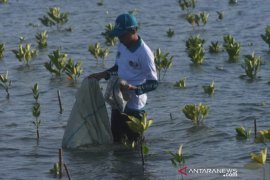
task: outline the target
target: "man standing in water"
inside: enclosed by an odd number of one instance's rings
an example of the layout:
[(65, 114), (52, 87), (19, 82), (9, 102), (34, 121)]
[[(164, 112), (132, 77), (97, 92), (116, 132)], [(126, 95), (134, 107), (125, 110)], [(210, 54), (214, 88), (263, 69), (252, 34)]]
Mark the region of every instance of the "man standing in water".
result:
[(128, 101), (125, 109), (123, 113), (116, 109), (112, 109), (111, 116), (111, 128), (114, 142), (121, 142), (126, 136), (130, 141), (134, 141), (138, 138), (138, 134), (134, 133), (128, 126), (126, 122), (129, 120), (127, 115), (134, 116), (138, 118), (142, 118), (142, 114), (146, 112), (143, 109), (146, 103), (147, 99), (146, 93), (153, 90), (157, 88), (158, 84), (157, 74), (155, 65), (154, 60), (154, 56), (152, 52), (145, 42), (141, 38), (137, 33), (138, 29), (138, 24), (136, 18), (132, 15), (126, 14), (122, 14), (117, 17), (115, 22), (115, 26), (113, 30), (110, 35), (113, 37), (118, 37), (120, 42), (118, 45), (118, 50), (116, 58), (115, 65), (109, 69), (103, 72), (93, 74), (88, 77), (93, 77), (99, 80), (103, 78), (105, 79), (109, 79), (111, 73), (116, 72), (118, 73), (119, 78), (127, 81), (128, 85), (121, 87), (128, 91), (131, 96), (130, 100)]

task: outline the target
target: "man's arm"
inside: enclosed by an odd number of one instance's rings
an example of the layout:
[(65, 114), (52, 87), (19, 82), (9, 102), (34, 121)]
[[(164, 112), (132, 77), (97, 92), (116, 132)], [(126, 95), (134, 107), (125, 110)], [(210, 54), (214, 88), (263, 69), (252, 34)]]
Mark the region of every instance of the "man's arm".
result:
[(111, 74), (116, 73), (118, 70), (118, 66), (115, 64), (114, 66), (110, 68), (103, 72), (106, 73), (106, 77), (103, 79), (108, 80), (109, 79)]
[(97, 78), (95, 79), (99, 80), (103, 78), (106, 80), (108, 80), (110, 78), (110, 74), (114, 73), (112, 72), (117, 72), (118, 68), (117, 64), (116, 66), (115, 64), (114, 66), (102, 72), (92, 74), (87, 77), (90, 78)]
[(137, 86), (137, 90), (136, 88), (135, 91), (136, 95), (140, 95), (156, 89), (158, 86), (158, 81), (156, 80), (147, 80), (144, 84)]

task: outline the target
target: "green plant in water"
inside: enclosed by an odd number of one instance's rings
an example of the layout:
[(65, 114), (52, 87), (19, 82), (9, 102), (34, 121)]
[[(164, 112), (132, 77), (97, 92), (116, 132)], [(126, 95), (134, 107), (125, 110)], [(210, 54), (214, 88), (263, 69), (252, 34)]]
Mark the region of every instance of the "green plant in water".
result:
[(253, 163), (252, 167), (255, 168), (253, 167), (258, 168), (263, 167), (263, 176), (264, 178), (262, 179), (266, 179), (266, 166), (265, 166), (267, 159), (267, 151), (268, 151), (267, 147), (264, 147), (258, 154), (253, 152), (251, 153), (250, 154), (251, 161), (252, 159), (255, 163), (256, 161), (256, 164)]
[(32, 89), (33, 96), (35, 100), (36, 103), (38, 103), (39, 93), (39, 88), (38, 83), (35, 83)]
[(266, 165), (265, 164), (267, 157), (267, 147), (263, 148), (265, 149), (262, 149), (260, 153), (258, 154), (252, 152), (251, 154), (250, 152), (251, 159), (258, 163), (262, 165)]
[(175, 33), (170, 27), (167, 32), (166, 32), (168, 37), (172, 37), (176, 34)]
[(58, 162), (56, 164), (55, 162), (53, 168), (50, 169), (50, 174), (51, 172), (54, 176), (58, 177), (56, 176), (60, 176), (60, 166)]
[(174, 84), (175, 87), (184, 88), (186, 87), (186, 77), (183, 77), (185, 78), (180, 80)]
[(103, 4), (103, 0), (99, 0), (97, 3), (98, 6), (102, 6)]
[(233, 5), (237, 4), (238, 0), (229, 0), (229, 4), (232, 5)]
[(44, 65), (47, 70), (52, 74), (57, 76), (61, 76), (65, 69), (66, 64), (67, 60), (67, 54), (61, 53), (62, 52), (58, 49), (54, 51), (53, 52), (53, 53), (48, 55), (48, 56), (50, 60), (49, 62), (45, 62)]
[(100, 58), (102, 59), (102, 63), (104, 66), (105, 62), (105, 58), (108, 56), (109, 52), (109, 48), (102, 48), (100, 45), (100, 43), (96, 43), (93, 45), (89, 45), (88, 50), (94, 57), (97, 62), (97, 65)]
[(200, 20), (200, 16), (197, 14), (188, 13), (185, 18), (188, 22), (188, 23), (192, 25), (193, 29), (195, 25), (199, 26)]
[(265, 34), (261, 34), (261, 37), (265, 43), (267, 43), (270, 50), (270, 24), (266, 26), (265, 30)]
[(205, 25), (206, 25), (208, 21), (209, 14), (205, 13), (206, 12), (201, 12), (200, 14), (199, 12), (200, 19), (204, 26)]
[(215, 53), (218, 53), (222, 51), (222, 47), (219, 43), (218, 41), (214, 42), (211, 42), (211, 45), (209, 47), (209, 53), (213, 53), (211, 54)]
[(258, 136), (255, 138), (255, 142), (260, 143), (265, 143), (265, 142), (270, 140), (270, 129), (265, 129), (267, 130), (262, 130), (258, 132)]
[(229, 62), (235, 62), (239, 59), (240, 53), (240, 43), (236, 42), (234, 38), (230, 35), (226, 35), (222, 38), (224, 38), (224, 42), (223, 46), (227, 52), (229, 56)]
[(11, 85), (11, 80), (9, 80), (8, 76), (8, 72), (7, 70), (6, 74), (0, 74), (0, 84), (5, 90), (7, 94), (7, 96), (5, 97), (9, 98), (10, 94), (9, 93), (9, 89)]
[(196, 6), (196, 0), (178, 0), (178, 4), (182, 10), (187, 10), (188, 11), (195, 8)]
[(251, 133), (251, 130), (247, 131), (244, 127), (238, 127), (240, 128), (235, 128), (237, 135), (237, 137), (245, 139), (249, 138)]
[(195, 125), (199, 125), (204, 119), (208, 114), (209, 108), (208, 106), (201, 103), (200, 103), (196, 106), (195, 104), (191, 104), (185, 105), (185, 106), (182, 110), (183, 113), (185, 114), (186, 118), (190, 119), (194, 124)]
[(203, 46), (203, 45), (205, 42), (206, 41), (199, 36), (201, 35), (196, 35), (198, 36), (190, 36), (186, 42), (186, 44), (185, 42), (186, 48), (187, 50), (193, 47), (199, 46), (197, 45)]
[(210, 95), (213, 95), (215, 90), (215, 84), (213, 80), (209, 85), (205, 86), (203, 86), (204, 92)]
[(39, 48), (43, 48), (47, 47), (47, 41), (48, 35), (46, 31), (42, 31), (44, 32), (38, 32), (35, 37), (36, 37), (36, 40), (38, 44)]
[(183, 153), (183, 146), (182, 143), (179, 147), (178, 151), (175, 153), (174, 153), (170, 151), (166, 152), (172, 156), (172, 158), (170, 159), (174, 167), (175, 166), (176, 168), (180, 168), (179, 169), (183, 167), (184, 165), (185, 161)]
[[(34, 116), (35, 120), (31, 122), (35, 125), (36, 129), (37, 140), (39, 140), (39, 129), (41, 122), (40, 118), (39, 120), (40, 112), (40, 104), (38, 103), (38, 99), (39, 93), (38, 84), (36, 83), (32, 89), (33, 95), (35, 99), (36, 102), (34, 104), (32, 108), (32, 115)], [(36, 98), (37, 96), (37, 100)]]
[(250, 55), (245, 55), (244, 58), (244, 65), (241, 66), (245, 69), (246, 76), (247, 76), (251, 79), (255, 79), (260, 66), (262, 62), (261, 57), (257, 56), (256, 57), (254, 52)]
[(47, 13), (47, 17), (45, 14), (42, 18), (39, 18), (39, 19), (44, 26), (49, 26), (47, 27), (55, 26), (56, 24), (58, 30), (59, 28), (59, 27), (63, 25), (67, 22), (68, 22), (68, 13), (61, 13), (60, 8), (56, 7), (51, 7)]
[(81, 63), (76, 63), (76, 65), (72, 59), (69, 59), (65, 66), (65, 72), (68, 77), (69, 81), (70, 80), (76, 81), (78, 77), (82, 74), (83, 70), (81, 68)]
[(4, 4), (8, 3), (8, 0), (0, 0), (0, 4)]
[(19, 38), (19, 42), (22, 43), (27, 39), (23, 36), (20, 36)]
[(191, 59), (192, 62), (197, 65), (202, 64), (204, 60), (205, 51), (203, 47), (204, 46), (198, 45), (194, 47), (193, 47), (188, 50), (188, 55)]
[(110, 23), (106, 25), (105, 28), (105, 32), (102, 32), (101, 35), (105, 38), (106, 42), (106, 45), (109, 46), (114, 46), (118, 41), (117, 37), (111, 37), (110, 34), (113, 30), (114, 29), (114, 25)]
[(203, 47), (204, 41), (205, 40), (201, 39), (199, 35), (195, 36), (190, 36), (188, 40), (186, 42), (186, 47), (188, 55), (193, 63), (199, 65), (197, 64), (202, 64), (204, 60), (204, 57), (205, 51)]
[(100, 53), (100, 57), (102, 60), (102, 64), (105, 65), (105, 60), (106, 58), (109, 54), (109, 48), (105, 48), (101, 50)]
[[(140, 149), (140, 153), (142, 161), (142, 165), (146, 164), (145, 163), (144, 155), (146, 155), (149, 153), (149, 149), (146, 145), (145, 143), (145, 139), (144, 134), (149, 127), (150, 127), (153, 122), (153, 120), (151, 119), (148, 120), (147, 118), (147, 114), (145, 113), (144, 113), (142, 118), (140, 119), (137, 118), (133, 116), (128, 116), (129, 120), (127, 123), (130, 129), (134, 132), (139, 134), (139, 136), (136, 143), (139, 145)], [(134, 146), (134, 143), (133, 144)]]
[(185, 18), (192, 26), (194, 28), (195, 25), (200, 26), (201, 21), (203, 25), (206, 25), (208, 21), (209, 14), (208, 14), (204, 12), (201, 12), (197, 14), (189, 13), (187, 14)]
[(154, 60), (158, 73), (158, 77), (160, 81), (161, 79), (161, 73), (163, 73), (163, 78), (164, 78), (166, 74), (168, 69), (172, 67), (173, 63), (173, 58), (174, 58), (173, 56), (169, 56), (169, 53), (165, 53), (165, 54), (162, 53), (160, 48), (156, 49), (156, 50), (154, 54)]
[(36, 49), (32, 49), (31, 46), (31, 44), (26, 44), (24, 48), (20, 43), (18, 50), (12, 50), (12, 51), (15, 55), (16, 57), (20, 62), (23, 61), (27, 64), (25, 65), (29, 65), (29, 61), (33, 59), (33, 58), (37, 56), (38, 52)]
[(218, 19), (221, 20), (224, 18), (224, 12), (222, 11), (216, 11), (217, 15), (218, 15)]
[(0, 43), (0, 59), (3, 59), (5, 50), (5, 44), (4, 43)]

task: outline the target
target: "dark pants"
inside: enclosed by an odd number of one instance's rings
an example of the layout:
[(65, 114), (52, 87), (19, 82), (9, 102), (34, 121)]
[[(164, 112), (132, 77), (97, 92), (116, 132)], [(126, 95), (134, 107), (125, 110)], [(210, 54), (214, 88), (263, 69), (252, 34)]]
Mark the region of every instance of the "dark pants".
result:
[(127, 115), (136, 117), (137, 118), (142, 118), (142, 113), (143, 115), (144, 111), (135, 111), (127, 110), (125, 113), (127, 114), (123, 114), (116, 109), (112, 109), (111, 116), (111, 128), (114, 142), (122, 142), (123, 140), (127, 138), (130, 142), (135, 141), (136, 141), (139, 136), (139, 134), (132, 131), (129, 127), (127, 123), (128, 120), (129, 122), (129, 119)]

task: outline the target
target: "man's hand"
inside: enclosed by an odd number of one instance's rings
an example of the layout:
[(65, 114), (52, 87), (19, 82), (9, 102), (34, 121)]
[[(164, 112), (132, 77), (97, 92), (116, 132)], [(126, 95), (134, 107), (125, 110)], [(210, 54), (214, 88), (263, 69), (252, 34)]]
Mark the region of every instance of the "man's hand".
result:
[(130, 90), (135, 90), (139, 88), (135, 86), (134, 86), (129, 84), (127, 89)]
[(121, 91), (128, 90), (134, 90), (138, 88), (138, 87), (125, 83), (120, 83), (120, 89)]

